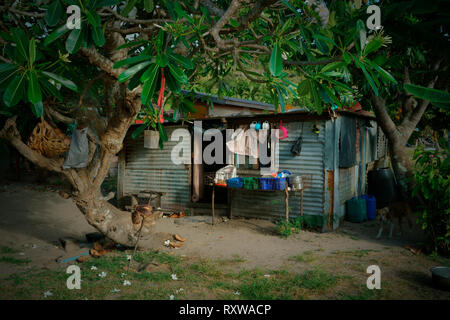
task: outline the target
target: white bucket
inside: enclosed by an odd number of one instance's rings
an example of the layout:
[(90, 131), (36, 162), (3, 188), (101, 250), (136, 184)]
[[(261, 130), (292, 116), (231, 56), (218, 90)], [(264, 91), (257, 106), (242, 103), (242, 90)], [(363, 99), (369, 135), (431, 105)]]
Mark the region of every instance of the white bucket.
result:
[(158, 149), (159, 147), (159, 131), (151, 130), (145, 130), (144, 133), (144, 148), (151, 149)]

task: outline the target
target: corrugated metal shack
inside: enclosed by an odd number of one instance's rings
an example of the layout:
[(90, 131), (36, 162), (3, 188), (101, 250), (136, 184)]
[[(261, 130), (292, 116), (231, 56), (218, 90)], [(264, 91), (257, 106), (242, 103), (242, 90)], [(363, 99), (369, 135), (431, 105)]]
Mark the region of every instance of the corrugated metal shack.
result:
[[(374, 117), (366, 112), (339, 111), (332, 117), (328, 112), (321, 115), (313, 114), (305, 110), (293, 109), (285, 113), (274, 114), (272, 105), (245, 100), (224, 98), (225, 100), (212, 96), (214, 100), (214, 114), (193, 115), (193, 119), (201, 119), (204, 127), (236, 128), (241, 125), (247, 125), (254, 121), (267, 121), (275, 125), (282, 121), (288, 132), (288, 137), (279, 143), (279, 170), (288, 170), (295, 175), (312, 175), (312, 187), (305, 190), (303, 210), (306, 217), (323, 231), (335, 230), (345, 215), (345, 201), (356, 195), (365, 194), (367, 186), (366, 179), (368, 171), (373, 168), (375, 161), (385, 156), (387, 142)], [(211, 190), (203, 183), (206, 177), (225, 165), (195, 165), (190, 163), (194, 155), (193, 130), (192, 123), (166, 125), (169, 140), (162, 149), (144, 149), (143, 135), (133, 141), (131, 134), (135, 128), (131, 128), (124, 142), (124, 147), (119, 156), (118, 173), (118, 198), (148, 190), (167, 193), (162, 197), (162, 208), (190, 211), (195, 214), (211, 214)], [(272, 219), (282, 219), (285, 214), (284, 198), (278, 193), (236, 192), (232, 204), (233, 216)], [(184, 164), (175, 165), (171, 160), (172, 151), (178, 141), (170, 141), (171, 133), (178, 128), (184, 128), (189, 130), (191, 155), (184, 155)], [(296, 193), (289, 197), (290, 218), (300, 215), (300, 196)], [(246, 165), (236, 164), (239, 176), (259, 176), (259, 169)], [(302, 135), (302, 148), (299, 156), (295, 156), (290, 152), (292, 144)], [(218, 212), (224, 214), (227, 210), (226, 194), (218, 195)]]

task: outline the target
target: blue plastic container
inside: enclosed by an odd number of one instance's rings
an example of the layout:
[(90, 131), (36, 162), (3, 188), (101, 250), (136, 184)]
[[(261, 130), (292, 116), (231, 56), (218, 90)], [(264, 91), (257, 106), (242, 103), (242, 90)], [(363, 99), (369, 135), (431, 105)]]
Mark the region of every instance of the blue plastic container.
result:
[(285, 178), (273, 178), (272, 186), (272, 190), (284, 190), (287, 186), (287, 179)]
[(366, 205), (367, 219), (370, 220), (374, 220), (376, 217), (376, 200), (375, 196), (371, 195), (363, 195), (360, 197), (366, 200)]
[(272, 190), (272, 186), (274, 178), (260, 178), (260, 186), (262, 190)]
[(235, 188), (242, 188), (244, 183), (244, 179), (239, 177), (234, 177), (236, 178), (233, 178), (226, 180), (227, 184), (228, 187)]

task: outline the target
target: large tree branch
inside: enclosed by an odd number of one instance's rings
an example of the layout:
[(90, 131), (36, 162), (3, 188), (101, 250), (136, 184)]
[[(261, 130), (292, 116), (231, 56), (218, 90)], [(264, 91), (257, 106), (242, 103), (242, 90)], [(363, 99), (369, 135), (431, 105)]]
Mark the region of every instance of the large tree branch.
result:
[[(407, 112), (407, 114), (404, 118), (402, 122), (398, 127), (399, 132), (403, 135), (405, 139), (408, 139), (411, 134), (419, 122), (427, 108), (430, 102), (426, 100), (422, 100), (418, 105), (416, 102), (416, 106), (411, 112)], [(438, 76), (436, 76), (428, 83), (427, 88), (433, 88), (438, 80)], [(432, 69), (433, 73), (437, 71), (443, 59), (439, 59), (434, 65)], [(409, 74), (407, 74), (406, 80), (409, 81)], [(409, 99), (413, 99), (411, 96)]]
[(17, 150), (21, 154), (30, 161), (38, 166), (54, 172), (63, 173), (62, 164), (64, 159), (50, 159), (45, 157), (25, 144), (22, 140), (19, 132), (17, 128), (16, 123), (17, 116), (14, 116), (6, 121), (4, 128), (0, 132), (0, 137), (6, 140), (12, 144)]
[(118, 78), (121, 73), (122, 73), (124, 69), (122, 68), (118, 69), (114, 69), (113, 66), (113, 62), (98, 52), (94, 46), (92, 46), (88, 49), (85, 48), (81, 48), (80, 51), (88, 58), (90, 63), (93, 65), (98, 67), (105, 72), (111, 76)]
[(400, 134), (397, 129), (395, 124), (390, 117), (387, 111), (385, 101), (384, 99), (372, 93), (372, 98), (373, 106), (377, 121), (380, 126), (385, 134), (388, 138), (390, 140), (394, 143), (399, 142), (401, 138)]

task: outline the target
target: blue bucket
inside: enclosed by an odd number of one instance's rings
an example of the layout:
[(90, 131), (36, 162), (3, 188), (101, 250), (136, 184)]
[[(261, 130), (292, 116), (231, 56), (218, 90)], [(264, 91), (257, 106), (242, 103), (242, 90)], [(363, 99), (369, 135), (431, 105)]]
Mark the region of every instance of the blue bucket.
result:
[(371, 195), (362, 195), (361, 197), (365, 199), (366, 199), (366, 205), (367, 219), (370, 220), (374, 220), (376, 217), (376, 200), (375, 196)]

